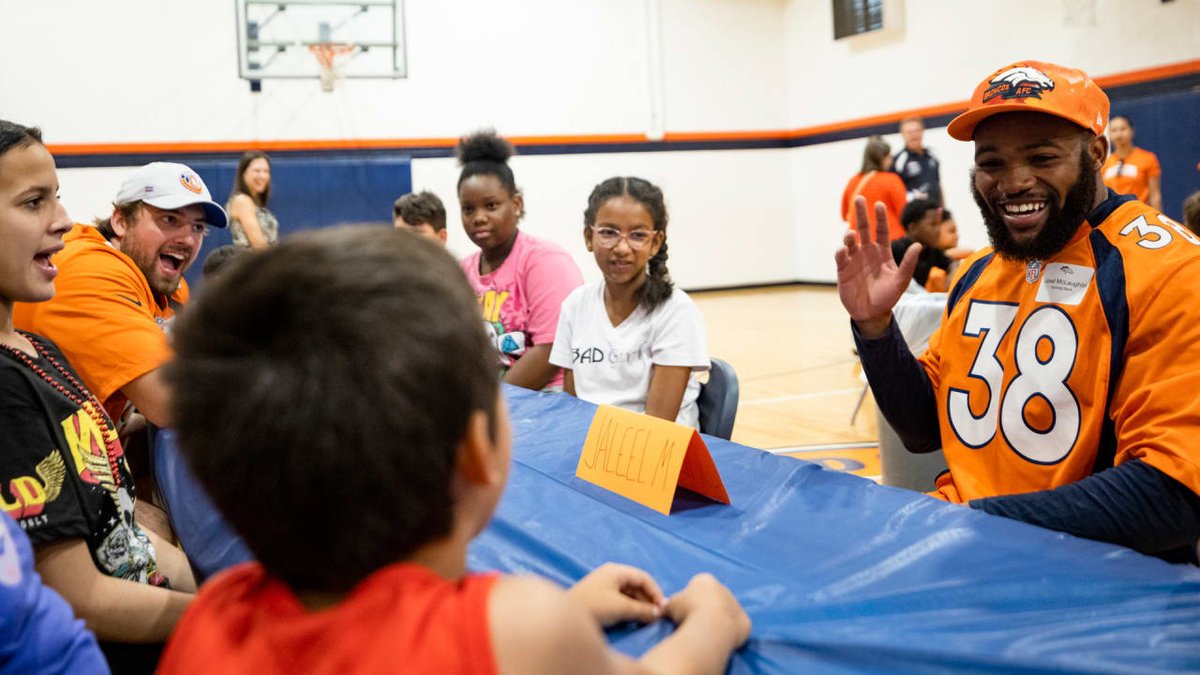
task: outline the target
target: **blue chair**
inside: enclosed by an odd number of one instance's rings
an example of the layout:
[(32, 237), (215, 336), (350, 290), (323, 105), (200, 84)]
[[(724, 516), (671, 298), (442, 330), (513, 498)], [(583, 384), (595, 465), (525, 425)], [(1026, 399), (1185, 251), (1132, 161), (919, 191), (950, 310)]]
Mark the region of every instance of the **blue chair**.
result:
[(711, 362), (708, 382), (702, 385), (698, 400), (700, 428), (702, 433), (730, 440), (736, 416), (739, 397), (739, 384), (737, 374), (730, 364), (722, 360), (713, 358)]

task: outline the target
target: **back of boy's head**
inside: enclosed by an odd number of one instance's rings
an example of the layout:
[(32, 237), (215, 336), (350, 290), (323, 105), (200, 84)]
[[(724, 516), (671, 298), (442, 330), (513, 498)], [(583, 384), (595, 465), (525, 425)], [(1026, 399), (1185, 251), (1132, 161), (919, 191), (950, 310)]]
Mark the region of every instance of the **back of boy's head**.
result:
[(1183, 207), (1184, 225), (1194, 232), (1200, 235), (1200, 190), (1189, 196), (1185, 201)]
[(427, 191), (416, 193), (409, 193), (396, 200), (393, 209), (393, 218), (400, 217), (406, 223), (413, 226), (428, 224), (436, 232), (444, 231), (446, 224), (446, 210), (441, 200), (434, 193)]
[(906, 204), (901, 214), (901, 223), (906, 231), (911, 229), (911, 226), (918, 222), (930, 211), (938, 208), (938, 204), (935, 201), (927, 199), (915, 199)]
[(224, 245), (212, 250), (212, 251), (206, 255), (202, 267), (202, 276), (206, 281), (219, 271), (229, 266), (232, 261), (239, 258), (243, 255), (250, 253), (250, 249), (234, 245)]
[(255, 256), (254, 265), (234, 265), (213, 279), (213, 284), (177, 323), (174, 335), (177, 358), (167, 371), (173, 390), (173, 412), (181, 451), (215, 504), (269, 572), (299, 590), (343, 592), (380, 567), (408, 558), (421, 545), (449, 534), (453, 523), (452, 479), (458, 446), (474, 410), (494, 414), (497, 385), (493, 360), (472, 293), (453, 258), (441, 247), (415, 234), (390, 228), (338, 227), (300, 233)]

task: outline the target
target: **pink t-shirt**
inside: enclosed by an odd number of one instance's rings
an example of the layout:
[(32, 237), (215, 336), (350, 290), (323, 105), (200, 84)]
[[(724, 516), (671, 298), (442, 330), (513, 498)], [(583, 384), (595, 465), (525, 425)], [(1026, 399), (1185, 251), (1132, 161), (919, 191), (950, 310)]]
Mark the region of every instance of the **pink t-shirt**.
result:
[[(477, 297), (488, 333), (499, 354), (502, 376), (527, 349), (537, 345), (553, 344), (563, 300), (577, 287), (582, 285), (582, 274), (567, 252), (557, 244), (518, 231), (512, 250), (500, 267), (489, 274), (480, 274), (479, 266), (481, 253), (477, 252), (466, 257), (460, 263)], [(563, 375), (560, 369), (547, 387), (562, 387)]]

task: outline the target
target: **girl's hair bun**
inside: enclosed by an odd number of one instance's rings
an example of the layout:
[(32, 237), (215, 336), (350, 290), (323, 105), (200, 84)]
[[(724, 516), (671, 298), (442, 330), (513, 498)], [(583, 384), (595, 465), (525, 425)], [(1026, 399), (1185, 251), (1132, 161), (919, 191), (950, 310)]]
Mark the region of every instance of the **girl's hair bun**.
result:
[(460, 165), (465, 165), (474, 162), (481, 161), (505, 164), (514, 153), (514, 149), (511, 143), (497, 135), (493, 129), (487, 129), (474, 132), (460, 140), (455, 153)]

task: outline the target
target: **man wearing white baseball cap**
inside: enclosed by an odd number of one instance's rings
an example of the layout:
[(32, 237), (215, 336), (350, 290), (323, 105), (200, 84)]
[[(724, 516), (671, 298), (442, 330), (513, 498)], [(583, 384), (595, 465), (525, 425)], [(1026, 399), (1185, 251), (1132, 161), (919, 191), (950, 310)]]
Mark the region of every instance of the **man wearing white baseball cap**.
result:
[(65, 248), (52, 259), (59, 270), (54, 300), (35, 304), (17, 304), (13, 314), (16, 327), (45, 336), (57, 343), (61, 350), (114, 419), (123, 419), (131, 402), (152, 424), (169, 426), (166, 388), (159, 369), (172, 355), (163, 329), (189, 297), (183, 274), (197, 258), (208, 227), (227, 227), (227, 214), (212, 198), (200, 175), (181, 163), (155, 162), (134, 170), (119, 188), (110, 217), (91, 225), (77, 224), (64, 238)]

